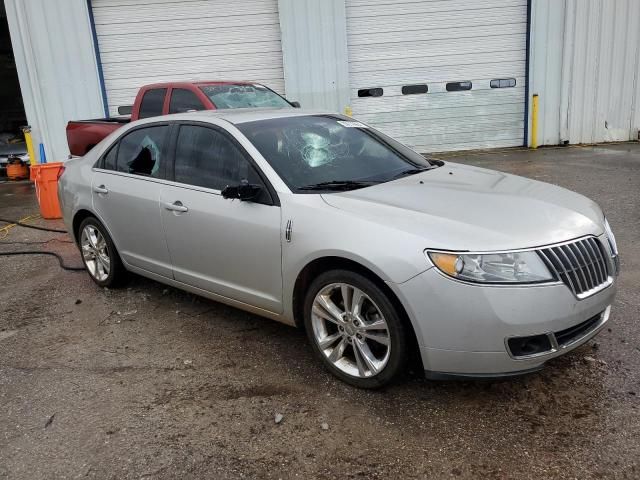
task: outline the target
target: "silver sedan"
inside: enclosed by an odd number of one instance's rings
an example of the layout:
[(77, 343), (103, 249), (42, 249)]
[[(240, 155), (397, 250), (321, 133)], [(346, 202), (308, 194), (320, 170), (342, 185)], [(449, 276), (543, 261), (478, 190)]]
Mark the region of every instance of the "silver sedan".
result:
[(348, 383), (365, 388), (380, 387), (399, 377), (414, 353), (430, 377), (512, 375), (540, 369), (546, 361), (585, 343), (607, 323), (616, 287), (618, 256), (615, 239), (600, 208), (588, 198), (552, 185), (481, 168), (427, 159), (363, 123), (340, 115), (297, 110), (238, 110), (190, 113), (137, 121), (117, 131), (84, 157), (68, 161), (58, 185), (65, 223), (76, 239), (90, 277), (100, 286), (117, 286), (131, 272), (306, 330), (314, 350), (328, 370)]

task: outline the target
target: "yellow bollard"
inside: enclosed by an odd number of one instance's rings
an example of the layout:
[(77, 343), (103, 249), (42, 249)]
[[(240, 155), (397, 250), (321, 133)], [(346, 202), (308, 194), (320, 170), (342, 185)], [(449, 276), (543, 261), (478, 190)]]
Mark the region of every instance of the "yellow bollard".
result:
[(534, 94), (532, 100), (532, 109), (531, 132), (531, 149), (537, 149), (538, 145), (537, 139), (538, 125), (539, 101), (538, 94)]
[(347, 116), (352, 117), (352, 113), (353, 114), (351, 106), (346, 106), (344, 109), (344, 114)]
[(26, 126), (22, 128), (26, 143), (29, 160), (31, 165), (35, 165), (37, 163), (33, 148), (33, 143), (31, 133), (31, 126)]

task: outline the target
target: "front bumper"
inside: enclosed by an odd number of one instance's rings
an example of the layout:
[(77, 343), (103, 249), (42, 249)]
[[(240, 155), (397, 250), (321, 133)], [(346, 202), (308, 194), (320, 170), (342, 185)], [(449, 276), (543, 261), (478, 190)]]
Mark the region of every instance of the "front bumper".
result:
[[(433, 268), (401, 284), (390, 285), (402, 301), (412, 322), (418, 341), (424, 368), (430, 376), (499, 376), (526, 373), (541, 368), (545, 362), (580, 346), (598, 333), (606, 324), (617, 287), (616, 277), (611, 285), (595, 294), (580, 300), (573, 295), (567, 286), (561, 283), (535, 286), (491, 286), (466, 284), (447, 278)], [(575, 327), (591, 319), (587, 326), (564, 344), (554, 344), (550, 351), (525, 358), (513, 358), (508, 349), (508, 338), (551, 334)]]

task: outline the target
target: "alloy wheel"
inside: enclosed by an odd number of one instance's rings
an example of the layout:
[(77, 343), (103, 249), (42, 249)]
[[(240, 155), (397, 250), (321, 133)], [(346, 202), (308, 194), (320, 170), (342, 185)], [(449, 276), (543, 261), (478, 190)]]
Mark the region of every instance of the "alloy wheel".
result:
[(389, 359), (391, 347), (390, 332), (386, 321), (379, 307), (361, 289), (346, 283), (333, 283), (320, 290), (314, 299), (312, 306), (311, 319), (314, 337), (321, 351), (332, 365), (347, 374), (359, 378), (375, 376), (383, 370)]
[(111, 265), (107, 243), (101, 232), (93, 225), (86, 225), (82, 231), (81, 238), (81, 251), (87, 269), (92, 277), (101, 282), (106, 280), (109, 276)]

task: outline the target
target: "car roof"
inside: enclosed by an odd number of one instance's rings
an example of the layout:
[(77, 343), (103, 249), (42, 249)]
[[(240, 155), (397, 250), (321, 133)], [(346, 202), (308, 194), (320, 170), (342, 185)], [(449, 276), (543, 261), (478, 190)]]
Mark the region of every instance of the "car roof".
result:
[(323, 115), (332, 114), (332, 112), (315, 110), (293, 108), (286, 108), (275, 109), (265, 108), (247, 108), (208, 110), (168, 115), (163, 118), (169, 119), (182, 120), (205, 121), (209, 118), (216, 118), (224, 120), (232, 124), (236, 125), (249, 122), (267, 120), (279, 118), (288, 118), (315, 115)]
[(209, 81), (174, 81), (162, 82), (150, 84), (144, 86), (145, 89), (175, 87), (186, 86), (186, 85), (199, 87), (203, 86), (224, 85), (263, 85), (258, 82), (250, 81), (223, 80)]

